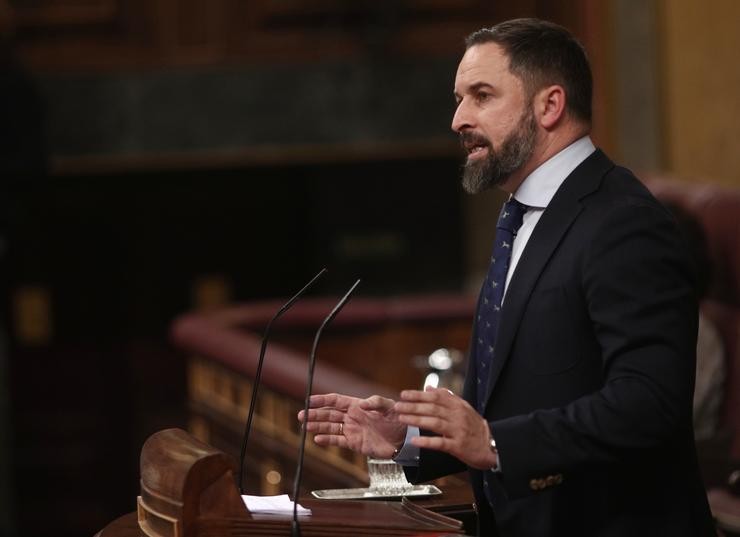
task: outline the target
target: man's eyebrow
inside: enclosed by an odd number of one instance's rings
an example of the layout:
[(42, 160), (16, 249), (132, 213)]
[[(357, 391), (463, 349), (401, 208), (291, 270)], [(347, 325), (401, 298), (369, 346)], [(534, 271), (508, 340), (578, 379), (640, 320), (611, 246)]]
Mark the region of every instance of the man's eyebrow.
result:
[[(473, 93), (478, 91), (484, 89), (494, 90), (494, 87), (490, 84), (486, 82), (481, 81), (472, 84), (467, 87), (465, 93)], [(454, 98), (458, 101), (462, 99), (461, 94), (456, 90), (453, 91)]]
[(473, 84), (469, 87), (469, 91), (473, 91), (471, 92), (477, 91), (484, 88), (493, 90), (494, 89), (492, 85), (488, 83), (484, 82), (480, 81), (482, 82), (477, 82)]

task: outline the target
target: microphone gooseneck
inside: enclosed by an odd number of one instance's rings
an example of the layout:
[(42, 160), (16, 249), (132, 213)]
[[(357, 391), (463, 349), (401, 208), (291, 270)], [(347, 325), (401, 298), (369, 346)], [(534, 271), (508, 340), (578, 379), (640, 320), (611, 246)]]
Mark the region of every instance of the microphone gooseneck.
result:
[(252, 392), (248, 415), (240, 453), (239, 480), (239, 486), (240, 494), (244, 494), (243, 480), (246, 449), (251, 428), (257, 395), (260, 384), (262, 368), (267, 344), (271, 327), (274, 321), (289, 309), (306, 291), (312, 287), (317, 280), (327, 272), (327, 268), (323, 268), (299, 291), (281, 307), (268, 323), (263, 334), (261, 346)]
[(305, 418), (301, 428), (301, 438), (299, 448), (299, 452), (293, 491), (293, 510), (292, 537), (300, 537), (301, 533), (297, 515), (297, 510), (299, 491), (301, 481), (304, 458), (305, 444), (307, 429), (306, 429), (310, 397), (311, 396), (316, 358), (316, 352), (321, 335), (324, 329), (336, 316), (346, 304), (361, 280), (359, 278), (347, 292), (324, 320), (316, 333), (310, 355), (304, 406), (304, 414)]

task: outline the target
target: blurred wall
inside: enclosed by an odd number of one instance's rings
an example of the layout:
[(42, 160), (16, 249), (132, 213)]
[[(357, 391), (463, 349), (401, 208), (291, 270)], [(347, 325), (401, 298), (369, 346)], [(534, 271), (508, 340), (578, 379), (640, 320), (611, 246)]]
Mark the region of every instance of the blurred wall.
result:
[(684, 176), (699, 177), (723, 183), (740, 186), (740, 132), (737, 125), (740, 114), (740, 62), (737, 55), (740, 50), (740, 34), (736, 28), (740, 19), (740, 2), (733, 0), (660, 0), (657, 30), (661, 64), (660, 75), (660, 91), (663, 116), (662, 131), (663, 167)]
[(613, 158), (634, 169), (656, 169), (661, 167), (661, 110), (659, 90), (657, 39), (656, 31), (657, 19), (656, 6), (653, 1), (637, 0), (611, 0), (610, 7), (609, 27), (613, 36), (608, 45), (611, 68), (607, 69), (611, 91), (610, 122), (615, 141)]
[(736, 126), (736, 118), (740, 113), (740, 64), (737, 60), (740, 38), (735, 27), (740, 17), (740, 3), (733, 0), (711, 0), (704, 2), (693, 0), (610, 0), (607, 28), (614, 36), (607, 46), (612, 86), (610, 113), (614, 131), (614, 154), (619, 160), (636, 169), (663, 170), (694, 181), (707, 181), (740, 186), (740, 134)]

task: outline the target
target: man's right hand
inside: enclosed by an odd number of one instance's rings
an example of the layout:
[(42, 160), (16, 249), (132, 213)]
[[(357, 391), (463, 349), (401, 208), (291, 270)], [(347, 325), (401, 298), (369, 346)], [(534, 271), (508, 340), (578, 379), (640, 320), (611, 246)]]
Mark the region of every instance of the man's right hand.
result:
[[(363, 399), (334, 393), (330, 394), (311, 396), (308, 415), (307, 431), (315, 433), (314, 441), (321, 446), (337, 446), (350, 449), (375, 458), (391, 458), (402, 445), (405, 438), (407, 426), (399, 422), (397, 415), (393, 409), (396, 401), (376, 395)], [(304, 422), (304, 410), (298, 413), (298, 420)]]

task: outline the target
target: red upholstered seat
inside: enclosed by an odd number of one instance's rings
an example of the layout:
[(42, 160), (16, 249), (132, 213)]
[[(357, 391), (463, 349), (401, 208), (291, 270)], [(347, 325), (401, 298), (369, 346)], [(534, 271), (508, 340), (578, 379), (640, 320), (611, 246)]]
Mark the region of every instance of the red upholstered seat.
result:
[(708, 497), (713, 514), (719, 527), (730, 535), (740, 535), (740, 498), (732, 493), (723, 482), (732, 471), (740, 466), (740, 390), (740, 189), (733, 189), (708, 183), (693, 183), (655, 174), (643, 174), (646, 185), (659, 199), (673, 203), (687, 210), (701, 224), (706, 236), (713, 272), (707, 297), (702, 304), (702, 310), (716, 325), (722, 337), (726, 353), (726, 379), (724, 389), (724, 398), (720, 419), (720, 426), (725, 434), (731, 435), (730, 452), (711, 453), (707, 458), (699, 453), (709, 490)]
[(733, 458), (740, 458), (740, 190), (704, 182), (696, 183), (679, 180), (669, 176), (654, 174), (643, 174), (645, 184), (659, 199), (671, 202), (687, 210), (700, 224), (705, 232), (710, 256), (713, 264), (713, 272), (707, 297), (702, 306), (704, 312), (717, 326), (721, 334), (726, 351), (727, 371), (724, 400), (721, 415), (721, 425), (733, 435), (732, 454)]

